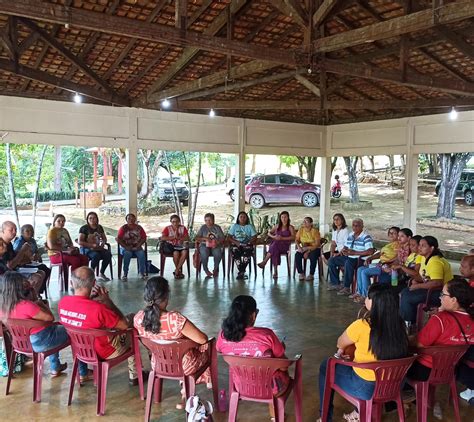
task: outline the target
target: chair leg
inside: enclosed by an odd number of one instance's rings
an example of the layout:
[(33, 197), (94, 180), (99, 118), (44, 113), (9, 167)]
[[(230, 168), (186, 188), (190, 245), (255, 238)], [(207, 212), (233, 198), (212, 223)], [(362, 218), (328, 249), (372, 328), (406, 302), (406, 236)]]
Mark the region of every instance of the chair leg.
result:
[(291, 253), (289, 250), (287, 254), (286, 253), (287, 265), (287, 269), (288, 277), (292, 276), (291, 275)]
[(75, 383), (78, 372), (78, 368), (79, 360), (76, 358), (74, 358), (73, 363), (73, 367), (71, 377), (69, 393), (68, 400), (68, 406), (70, 406), (72, 401), (73, 394), (74, 388)]
[(397, 400), (397, 408), (399, 416), (399, 421), (401, 422), (405, 422), (405, 414), (402, 399), (401, 401), (401, 397), (400, 396)]
[(106, 363), (101, 365), (104, 367), (102, 368), (101, 393), (101, 415), (105, 415), (106, 405), (106, 396), (108, 380), (109, 365)]
[(451, 395), (452, 398), (456, 422), (460, 422), (461, 421), (460, 417), (459, 404), (458, 396), (455, 379), (453, 378), (451, 381), (450, 385)]
[(4, 394), (8, 395), (10, 390), (10, 388), (11, 380), (13, 376), (13, 372), (15, 364), (15, 362), (17, 354), (13, 349), (9, 357), (8, 373), (8, 377), (6, 387), (6, 393)]
[(429, 387), (427, 381), (422, 383), (418, 383), (415, 388), (416, 392), (417, 416), (417, 422), (427, 422), (428, 406)]
[(154, 381), (155, 375), (154, 371), (151, 371), (149, 375), (148, 381), (147, 394), (145, 408), (145, 422), (149, 422), (151, 413), (152, 401), (153, 403)]
[(237, 417), (238, 408), (239, 394), (238, 392), (232, 392), (231, 397), (230, 395), (229, 409), (229, 413), (228, 422), (235, 422)]
[(321, 415), (322, 422), (327, 422), (328, 418), (329, 407), (331, 394), (332, 394), (332, 389), (328, 388), (325, 387), (324, 393), (322, 406)]
[(44, 362), (44, 358), (45, 358), (43, 353), (37, 353), (39, 354), (34, 353), (37, 355), (37, 359), (35, 367), (33, 368), (34, 374), (34, 395), (33, 400), (36, 402), (41, 402), (42, 384), (42, 377)]
[(97, 365), (97, 370), (94, 371), (94, 374), (97, 374), (97, 388), (96, 386), (97, 391), (97, 395), (96, 412), (97, 416), (101, 416), (101, 403), (102, 383), (102, 365), (99, 363), (98, 367)]
[(195, 379), (191, 376), (185, 376), (184, 379), (184, 385), (186, 401), (191, 397), (195, 395)]
[(160, 253), (160, 274), (163, 278), (165, 269), (166, 256), (162, 253)]
[(283, 397), (280, 397), (273, 400), (273, 403), (275, 415), (275, 421), (278, 422), (284, 422), (285, 418), (285, 401)]
[(118, 250), (117, 261), (117, 267), (118, 277), (119, 281), (121, 279), (122, 267), (122, 255), (120, 253), (120, 248), (118, 245), (119, 252)]
[(214, 406), (218, 411), (226, 412), (226, 409), (219, 409), (219, 397), (218, 374), (218, 368), (217, 355), (215, 349), (210, 351), (211, 355), (211, 361), (210, 370), (212, 387)]

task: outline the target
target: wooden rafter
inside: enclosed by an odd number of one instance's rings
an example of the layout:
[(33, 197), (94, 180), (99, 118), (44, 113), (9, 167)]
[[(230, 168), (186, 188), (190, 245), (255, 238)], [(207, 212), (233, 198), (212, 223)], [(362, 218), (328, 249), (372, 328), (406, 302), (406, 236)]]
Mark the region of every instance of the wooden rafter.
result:
[(312, 82), (305, 77), (299, 74), (295, 75), (295, 79), (309, 90), (318, 97), (321, 97), (321, 92), (319, 87), (318, 87)]
[(307, 14), (299, 2), (291, 0), (270, 0), (269, 3), (285, 15), (290, 17), (299, 25), (304, 28), (306, 28), (308, 24), (308, 18)]
[[(199, 48), (187, 47), (175, 63), (148, 88), (146, 93), (142, 95), (141, 100), (143, 100), (151, 94), (161, 89), (178, 73), (199, 53)], [(224, 10), (211, 24), (204, 32), (204, 34), (211, 35), (217, 34), (226, 25), (227, 21), (226, 11)], [(230, 8), (231, 13), (235, 13), (239, 10), (246, 4), (247, 0), (239, 0), (232, 2), (231, 9)]]
[(373, 66), (363, 65), (343, 61), (326, 59), (321, 65), (327, 72), (335, 73), (369, 79), (391, 82), (406, 86), (417, 87), (462, 95), (474, 95), (474, 83), (470, 83), (437, 77), (431, 77), (426, 75), (416, 74), (412, 72), (408, 72), (404, 81), (402, 78), (400, 72), (391, 70), (380, 69)]
[(474, 99), (456, 98), (452, 99), (437, 99), (415, 100), (366, 100), (348, 101), (334, 100), (328, 101), (328, 107), (333, 110), (353, 110), (368, 109), (372, 110), (385, 109), (407, 109), (430, 108), (450, 108), (454, 106), (457, 107), (474, 107)]
[(38, 34), (33, 32), (18, 45), (18, 52), (20, 56), (24, 51), (25, 51), (29, 49), (30, 47), (36, 43), (39, 37), (39, 35)]
[(315, 52), (330, 52), (366, 43), (389, 38), (423, 30), (429, 29), (437, 25), (446, 24), (459, 21), (474, 16), (474, 2), (470, 1), (463, 1), (461, 2), (448, 3), (439, 7), (437, 10), (438, 19), (436, 24), (433, 18), (433, 13), (431, 9), (424, 10), (373, 24), (334, 35), (318, 39), (314, 43), (314, 48)]
[(98, 75), (79, 57), (74, 54), (54, 37), (35, 23), (27, 19), (20, 18), (21, 23), (32, 31), (38, 33), (42, 40), (65, 57), (75, 66), (99, 85), (108, 92), (112, 94), (114, 93), (114, 89)]
[(474, 46), (464, 40), (463, 36), (455, 32), (448, 28), (444, 27), (440, 27), (436, 30), (459, 50), (468, 57), (474, 58)]
[(43, 83), (65, 90), (72, 92), (76, 92), (107, 103), (128, 106), (130, 105), (128, 100), (117, 96), (94, 89), (89, 86), (81, 85), (72, 82), (52, 75), (46, 72), (34, 69), (20, 64), (16, 65), (14, 62), (4, 59), (0, 59), (0, 69), (25, 78)]
[(459, 72), (454, 68), (445, 63), (433, 54), (426, 49), (424, 48), (420, 48), (419, 51), (420, 51), (427, 57), (434, 62), (443, 69), (454, 77), (464, 82), (469, 82), (469, 80), (467, 79)]
[(332, 10), (340, 0), (324, 0), (323, 2), (313, 15), (313, 17), (312, 22), (315, 27), (319, 26), (330, 13)]
[(175, 0), (175, 27), (179, 29), (186, 29), (187, 7), (187, 0)]
[(13, 2), (6, 0), (0, 0), (0, 13), (24, 17), (37, 20), (60, 24), (68, 24), (74, 27), (126, 37), (141, 39), (152, 42), (169, 44), (184, 47), (190, 46), (204, 50), (222, 54), (230, 54), (241, 57), (271, 61), (282, 64), (296, 65), (296, 56), (288, 51), (249, 44), (234, 40), (229, 41), (223, 38), (206, 35), (201, 33), (188, 31), (184, 34), (180, 29), (172, 28), (165, 25), (153, 24), (118, 16), (109, 16), (102, 13), (70, 7), (65, 7), (49, 3), (38, 2), (34, 0), (17, 0)]

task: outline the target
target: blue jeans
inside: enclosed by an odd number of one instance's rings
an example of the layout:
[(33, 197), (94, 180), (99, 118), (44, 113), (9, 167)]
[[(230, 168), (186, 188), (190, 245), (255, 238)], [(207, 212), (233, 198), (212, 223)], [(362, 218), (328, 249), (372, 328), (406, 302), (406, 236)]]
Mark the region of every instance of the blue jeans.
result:
[[(314, 275), (320, 254), (321, 250), (322, 249), (318, 248), (310, 252), (308, 258), (310, 262), (310, 275)], [(295, 263), (297, 270), (298, 274), (303, 274), (304, 272), (304, 254), (300, 252), (297, 251), (295, 254)]]
[(100, 271), (101, 274), (104, 274), (108, 266), (111, 265), (111, 258), (112, 260), (111, 252), (107, 249), (91, 250), (93, 249), (84, 248), (80, 247), (80, 252), (88, 257), (91, 263), (91, 268), (95, 270), (99, 264), (102, 259), (102, 263)]
[[(38, 333), (30, 335), (30, 340), (34, 351), (38, 353), (47, 351), (55, 348), (65, 343), (68, 339), (68, 335), (64, 327), (60, 325), (53, 325), (43, 329)], [(59, 357), (59, 353), (53, 353), (49, 358), (51, 371), (58, 371), (61, 365)], [(87, 365), (81, 362), (80, 361), (79, 371), (81, 376), (86, 375), (87, 373)]]
[[(409, 288), (404, 288), (401, 293), (400, 304), (400, 314), (403, 320), (408, 322), (415, 323), (416, 321), (417, 309), (418, 304), (424, 303), (427, 297), (428, 289), (418, 289), (410, 291)], [(441, 291), (433, 291), (430, 296), (430, 304), (439, 304), (439, 298)]]
[[(361, 400), (369, 400), (373, 395), (375, 386), (375, 382), (365, 380), (357, 375), (353, 370), (352, 367), (340, 365), (336, 365), (335, 372), (335, 384), (349, 394)], [(320, 364), (319, 379), (320, 407), (320, 413), (322, 412), (327, 366), (327, 359)], [(330, 403), (328, 413), (328, 422), (332, 421), (334, 392), (334, 391), (331, 392)]]
[(331, 257), (328, 262), (328, 266), (330, 278), (330, 284), (336, 285), (340, 284), (339, 275), (339, 268), (342, 267), (344, 268), (344, 278), (343, 282), (345, 288), (350, 288), (353, 280), (354, 272), (358, 262), (358, 258), (350, 258), (346, 256), (340, 255), (339, 256)]
[(369, 267), (367, 266), (360, 266), (357, 271), (357, 293), (362, 296), (367, 297), (370, 284), (370, 278), (373, 276), (379, 276), (378, 282), (382, 284), (391, 283), (390, 274), (384, 272), (380, 266)]
[(138, 272), (143, 275), (147, 273), (146, 268), (146, 259), (144, 250), (141, 249), (134, 251), (125, 250), (124, 248), (120, 247), (120, 252), (123, 257), (123, 269), (124, 275), (127, 275), (129, 271), (130, 261), (135, 256), (138, 260)]

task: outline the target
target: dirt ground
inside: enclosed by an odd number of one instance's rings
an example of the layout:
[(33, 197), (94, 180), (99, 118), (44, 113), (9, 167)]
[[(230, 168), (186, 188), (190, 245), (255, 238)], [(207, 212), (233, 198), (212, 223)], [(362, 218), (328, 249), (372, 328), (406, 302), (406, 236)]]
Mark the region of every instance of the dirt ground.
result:
[[(474, 247), (474, 207), (467, 206), (463, 200), (458, 200), (456, 206), (456, 219), (449, 221), (440, 221), (435, 219), (437, 198), (433, 193), (433, 186), (420, 186), (418, 200), (418, 216), (417, 233), (423, 235), (429, 234), (438, 238), (442, 249), (465, 252)], [(342, 210), (342, 202), (347, 200), (347, 187), (343, 186), (343, 197), (331, 203), (331, 213), (343, 212), (348, 220), (357, 217), (363, 218), (367, 229), (375, 239), (385, 240), (387, 228), (393, 225), (403, 226), (403, 189), (393, 188), (383, 184), (359, 184), (361, 200), (372, 201), (373, 209), (349, 213)], [(224, 226), (228, 226), (232, 223), (230, 217), (233, 213), (233, 203), (223, 190), (215, 189), (200, 194), (195, 219), (197, 229), (206, 212), (213, 212), (216, 216), (216, 222)], [(266, 206), (258, 212), (262, 215), (274, 215), (278, 212), (287, 209), (290, 213), (292, 222), (299, 227), (306, 214), (312, 216), (316, 223), (319, 219), (319, 208), (306, 208), (302, 206), (287, 205), (285, 206)], [(162, 216), (139, 216), (139, 220), (151, 238), (157, 238), (168, 223), (168, 215)], [(69, 217), (81, 218), (83, 211), (71, 206), (54, 207), (54, 213), (62, 213)], [(117, 217), (101, 215), (101, 225), (117, 230), (124, 221)], [(187, 207), (183, 211), (185, 222), (187, 219)]]

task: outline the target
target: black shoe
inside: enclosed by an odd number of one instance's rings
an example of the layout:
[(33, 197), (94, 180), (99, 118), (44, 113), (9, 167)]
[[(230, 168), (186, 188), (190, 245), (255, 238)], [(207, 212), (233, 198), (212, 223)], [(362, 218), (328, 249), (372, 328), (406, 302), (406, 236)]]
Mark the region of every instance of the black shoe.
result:
[(237, 277), (235, 278), (238, 280), (244, 280), (245, 278), (245, 274), (243, 273), (238, 273)]

